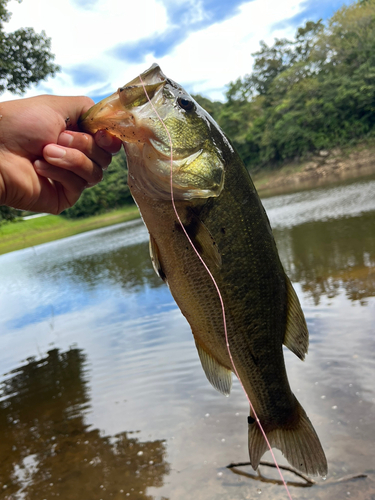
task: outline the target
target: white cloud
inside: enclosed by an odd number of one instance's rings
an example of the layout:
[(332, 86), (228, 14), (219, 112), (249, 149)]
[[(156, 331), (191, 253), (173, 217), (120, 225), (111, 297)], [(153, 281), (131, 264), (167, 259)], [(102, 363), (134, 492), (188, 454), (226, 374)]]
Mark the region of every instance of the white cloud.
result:
[[(110, 54), (110, 49), (121, 43), (132, 42), (164, 31), (167, 26), (167, 13), (164, 6), (156, 0), (139, 0), (135, 3), (127, 3), (117, 0), (100, 0), (88, 9), (79, 8), (73, 1), (66, 1), (62, 4), (48, 0), (29, 0), (20, 4), (15, 0), (9, 2), (9, 9), (13, 14), (11, 20), (6, 26), (7, 30), (12, 31), (20, 27), (32, 26), (39, 33), (43, 28), (52, 40), (52, 51), (56, 56), (56, 62), (62, 69), (61, 73), (27, 92), (24, 96), (31, 96), (45, 92), (68, 95), (85, 94), (97, 94), (99, 89), (108, 94), (132, 79), (155, 61), (151, 54), (143, 64), (135, 64), (120, 61)], [(236, 16), (192, 34), (169, 54), (157, 61), (167, 75), (180, 83), (189, 84), (191, 91), (222, 99), (225, 84), (249, 72), (252, 65), (251, 53), (259, 49), (259, 41), (263, 39), (270, 43), (275, 36), (292, 36), (295, 29), (289, 28), (275, 32), (272, 27), (275, 23), (293, 16), (301, 10), (302, 0), (269, 1), (255, 0), (241, 6)], [(79, 65), (97, 68), (99, 80), (85, 84), (76, 84), (68, 70)], [(11, 94), (5, 93), (2, 99), (15, 98)], [(198, 9), (196, 15), (202, 15)]]
[(130, 3), (130, 9), (123, 1), (115, 0), (101, 0), (88, 9), (78, 8), (75, 3), (70, 0), (66, 1), (62, 4), (48, 0), (30, 0), (19, 4), (16, 0), (12, 0), (9, 4), (9, 8), (13, 14), (11, 20), (5, 27), (11, 31), (20, 27), (31, 26), (37, 31), (45, 30), (52, 39), (52, 50), (56, 53), (58, 64), (69, 65), (87, 61), (92, 59), (97, 60), (98, 56), (116, 44), (139, 39), (161, 31), (166, 27), (167, 18), (164, 7), (154, 0), (138, 0), (136, 5)]
[[(38, 33), (43, 29), (52, 40), (52, 52), (56, 55), (55, 62), (61, 66), (62, 72), (56, 77), (43, 84), (48, 87), (56, 94), (65, 94), (70, 95), (88, 93), (103, 83), (99, 80), (97, 85), (74, 85), (72, 80), (67, 71), (70, 67), (81, 64), (97, 66), (99, 73), (106, 72), (107, 82), (114, 82), (114, 87), (118, 87), (134, 77), (134, 66), (127, 65), (113, 59), (108, 53), (110, 49), (118, 44), (132, 41), (155, 34), (165, 29), (167, 20), (166, 12), (163, 6), (154, 0), (138, 0), (136, 4), (130, 3), (125, 7), (124, 2), (117, 0), (101, 0), (88, 10), (79, 8), (71, 1), (66, 1), (62, 4), (48, 0), (30, 0), (19, 4), (16, 0), (12, 0), (7, 7), (13, 13), (10, 22), (5, 25), (6, 31), (13, 31), (21, 27), (33, 27)], [(34, 88), (26, 92), (26, 97), (42, 93)], [(5, 94), (3, 98), (15, 98), (10, 94)]]
[(296, 29), (292, 28), (276, 31), (272, 31), (272, 26), (278, 21), (291, 17), (300, 11), (300, 2), (295, 0), (286, 0), (282, 2), (264, 2), (264, 0), (255, 0), (242, 6), (238, 15), (223, 22), (212, 25), (206, 29), (192, 34), (169, 55), (159, 61), (165, 73), (180, 83), (188, 82), (193, 84), (192, 92), (207, 94), (214, 98), (222, 98), (223, 87), (230, 82), (251, 71), (253, 60), (251, 54), (259, 49), (259, 40), (266, 40), (269, 44), (273, 42), (274, 37), (292, 37)]

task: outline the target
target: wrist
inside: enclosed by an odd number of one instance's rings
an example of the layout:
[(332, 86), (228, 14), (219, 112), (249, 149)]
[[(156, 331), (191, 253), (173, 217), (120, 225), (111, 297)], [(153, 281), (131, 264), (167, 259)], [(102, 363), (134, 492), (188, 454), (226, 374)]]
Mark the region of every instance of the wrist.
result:
[(1, 155), (0, 158), (0, 206), (5, 205), (5, 185), (2, 173), (1, 162)]
[(3, 167), (5, 160), (5, 153), (4, 149), (5, 143), (5, 129), (3, 123), (3, 117), (6, 112), (6, 102), (0, 104), (0, 206), (5, 205), (5, 185), (3, 177)]
[[(17, 100), (15, 101), (5, 101), (0, 103), (0, 152), (9, 150), (8, 146), (7, 148), (10, 139), (12, 139), (11, 135), (12, 125), (12, 117), (16, 112), (15, 108), (17, 105)], [(0, 165), (3, 159), (0, 156)]]

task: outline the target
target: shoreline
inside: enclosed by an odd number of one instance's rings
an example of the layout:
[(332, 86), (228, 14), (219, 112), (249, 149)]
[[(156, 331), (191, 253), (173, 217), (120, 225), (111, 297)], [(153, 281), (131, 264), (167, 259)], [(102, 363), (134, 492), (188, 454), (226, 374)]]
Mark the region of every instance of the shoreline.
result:
[(274, 195), (307, 189), (311, 189), (315, 187), (331, 184), (345, 180), (358, 178), (375, 174), (375, 143), (366, 144), (368, 143), (349, 148), (335, 148), (331, 150), (322, 150), (317, 154), (303, 161), (286, 165), (279, 170), (267, 171), (261, 172), (252, 176), (255, 185), (258, 192), (261, 197), (269, 197)]
[[(303, 190), (331, 184), (345, 180), (359, 178), (375, 174), (375, 141), (371, 143), (363, 143), (354, 147), (336, 148), (329, 151), (322, 151), (304, 161), (291, 163), (278, 170), (268, 170), (252, 175), (253, 182), (261, 198)], [(49, 215), (22, 220), (12, 223), (7, 223), (0, 226), (0, 255), (82, 233), (88, 231), (136, 219), (140, 217), (138, 209), (134, 204), (114, 211), (82, 219), (67, 219), (61, 216)]]
[(138, 209), (134, 204), (114, 211), (82, 219), (67, 219), (59, 215), (48, 215), (27, 220), (21, 220), (14, 222), (10, 222), (0, 226), (0, 255), (22, 249), (53, 241), (89, 231), (136, 219), (140, 217)]

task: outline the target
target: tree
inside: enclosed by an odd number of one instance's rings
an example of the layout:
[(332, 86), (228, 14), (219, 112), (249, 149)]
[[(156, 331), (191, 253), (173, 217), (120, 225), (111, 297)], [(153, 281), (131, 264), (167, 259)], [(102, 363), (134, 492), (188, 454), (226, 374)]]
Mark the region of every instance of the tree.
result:
[(219, 101), (211, 101), (210, 99), (200, 95), (201, 94), (195, 94), (197, 95), (192, 95), (193, 98), (216, 120), (217, 120), (220, 113), (220, 111), (223, 105), (224, 104)]
[(17, 216), (19, 213), (17, 210), (10, 207), (4, 206), (0, 206), (0, 225), (5, 222), (14, 220)]
[(247, 75), (243, 78), (229, 84), (227, 95), (228, 100), (241, 97), (248, 99), (257, 94), (264, 95), (269, 93), (272, 85), (279, 75), (289, 70), (297, 65), (300, 71), (305, 69), (302, 75), (314, 71), (313, 66), (313, 62), (310, 57), (315, 48), (318, 38), (324, 27), (321, 19), (318, 22), (308, 21), (305, 26), (298, 29), (294, 40), (280, 39), (276, 39), (273, 45), (269, 46), (263, 41), (260, 42), (261, 50), (252, 54), (255, 58), (253, 70), (251, 74)]
[(255, 58), (253, 72), (229, 84), (226, 95), (227, 99), (220, 111), (217, 121), (231, 139), (247, 166), (252, 169), (275, 166), (286, 160), (300, 157), (310, 152), (358, 141), (375, 133), (375, 0), (359, 0), (339, 9), (326, 23), (309, 21), (298, 29), (293, 40), (276, 39), (272, 47), (261, 41), (259, 51), (254, 54)]
[(44, 31), (39, 34), (35, 32), (32, 28), (21, 28), (12, 33), (4, 33), (4, 24), (9, 20), (11, 15), (6, 7), (8, 0), (0, 0), (0, 94), (7, 90), (15, 94), (22, 94), (31, 85), (45, 79), (49, 76), (53, 76), (60, 68), (53, 63), (54, 55), (50, 53), (51, 43), (50, 38), (47, 37)]

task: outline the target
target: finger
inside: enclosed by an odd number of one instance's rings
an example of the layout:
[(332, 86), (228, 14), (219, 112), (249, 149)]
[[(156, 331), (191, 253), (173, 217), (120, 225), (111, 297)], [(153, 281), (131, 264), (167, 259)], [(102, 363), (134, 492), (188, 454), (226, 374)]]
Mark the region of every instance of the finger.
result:
[(48, 96), (50, 106), (54, 108), (61, 116), (65, 122), (66, 128), (70, 128), (77, 129), (77, 122), (81, 115), (85, 113), (88, 109), (94, 105), (94, 101), (90, 98), (85, 96), (68, 96), (64, 97), (60, 96)]
[(116, 137), (110, 134), (104, 130), (99, 130), (94, 136), (95, 141), (99, 147), (107, 151), (112, 154), (116, 153), (121, 149), (122, 141)]
[(105, 151), (100, 147), (96, 143), (94, 139), (91, 135), (79, 132), (67, 131), (61, 133), (58, 139), (57, 144), (73, 149), (77, 149), (83, 153), (102, 168), (107, 168), (110, 163), (112, 158), (111, 154)]
[(85, 181), (87, 185), (94, 185), (100, 182), (103, 176), (103, 171), (100, 166), (89, 158), (82, 152), (76, 149), (66, 148), (59, 145), (49, 144), (43, 148), (43, 156), (47, 163), (68, 171), (70, 171)]
[(73, 172), (58, 167), (50, 164), (44, 160), (36, 160), (34, 163), (35, 170), (38, 176), (45, 178), (48, 182), (41, 183), (43, 187), (43, 193), (40, 202), (45, 205), (45, 209), (41, 206), (40, 210), (52, 213), (58, 214), (67, 208), (71, 207), (76, 202), (87, 185), (84, 179), (80, 177)]

